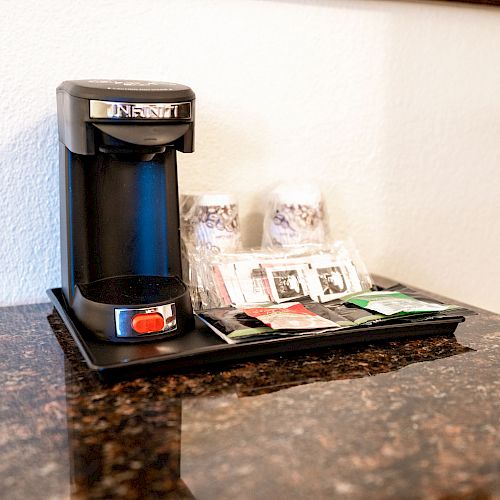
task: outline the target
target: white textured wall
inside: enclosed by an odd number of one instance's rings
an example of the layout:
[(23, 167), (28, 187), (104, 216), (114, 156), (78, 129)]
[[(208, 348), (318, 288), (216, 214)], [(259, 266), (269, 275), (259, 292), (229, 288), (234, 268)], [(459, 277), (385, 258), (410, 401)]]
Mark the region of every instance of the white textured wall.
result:
[(59, 284), (57, 157), (55, 88), (62, 80), (92, 77), (169, 80), (189, 84), (197, 94), (197, 153), (179, 157), (182, 190), (231, 189), (240, 195), (246, 243), (257, 244), (260, 238), (262, 193), (280, 179), (311, 179), (322, 183), (334, 235), (354, 237), (370, 270), (500, 312), (500, 221), (500, 9), (447, 3), (412, 3), (370, 0), (274, 0), (159, 0), (3, 1), (1, 5), (0, 56), (0, 165), (0, 305), (45, 301), (45, 289)]

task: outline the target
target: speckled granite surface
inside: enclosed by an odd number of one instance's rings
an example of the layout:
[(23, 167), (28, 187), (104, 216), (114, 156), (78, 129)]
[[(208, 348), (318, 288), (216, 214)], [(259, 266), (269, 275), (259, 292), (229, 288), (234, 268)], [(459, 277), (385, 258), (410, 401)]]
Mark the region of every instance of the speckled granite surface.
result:
[(104, 385), (89, 371), (62, 323), (49, 304), (0, 309), (0, 498), (17, 499), (102, 498), (297, 499), (435, 498), (440, 499), (465, 498), (477, 499), (500, 498), (500, 316), (483, 312), (458, 326), (455, 336), (426, 338), (331, 349), (174, 375), (164, 375)]

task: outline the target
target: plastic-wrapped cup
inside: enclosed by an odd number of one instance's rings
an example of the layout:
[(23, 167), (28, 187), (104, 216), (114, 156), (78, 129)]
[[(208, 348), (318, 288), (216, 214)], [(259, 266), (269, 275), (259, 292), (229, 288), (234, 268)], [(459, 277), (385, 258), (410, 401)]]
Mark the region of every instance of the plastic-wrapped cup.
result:
[(262, 247), (277, 247), (313, 243), (324, 243), (325, 233), (323, 204), (320, 190), (312, 187), (298, 187), (286, 185), (279, 187), (271, 192), (267, 211), (264, 221)]
[(240, 234), (238, 210), (238, 205), (233, 194), (210, 194), (190, 195), (191, 208), (183, 215), (183, 222), (190, 228), (189, 233), (189, 238), (194, 245), (209, 248), (218, 251), (233, 251), (239, 248), (241, 240)]

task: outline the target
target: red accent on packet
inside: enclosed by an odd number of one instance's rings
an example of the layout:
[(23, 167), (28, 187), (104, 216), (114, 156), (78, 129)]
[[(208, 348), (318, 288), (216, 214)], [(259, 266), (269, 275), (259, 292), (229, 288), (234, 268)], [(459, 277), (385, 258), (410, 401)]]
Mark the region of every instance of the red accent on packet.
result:
[(256, 318), (268, 326), (276, 330), (283, 329), (293, 329), (302, 330), (340, 327), (337, 324), (310, 311), (299, 303), (294, 303), (287, 306), (284, 305), (273, 307), (242, 308), (243, 312), (248, 315)]

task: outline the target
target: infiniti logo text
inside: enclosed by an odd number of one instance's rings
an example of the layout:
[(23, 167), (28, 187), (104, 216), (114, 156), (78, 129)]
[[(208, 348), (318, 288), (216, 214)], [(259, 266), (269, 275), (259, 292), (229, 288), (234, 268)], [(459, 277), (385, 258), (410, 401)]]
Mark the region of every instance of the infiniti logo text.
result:
[(124, 104), (119, 103), (113, 104), (108, 108), (108, 118), (152, 118), (162, 119), (179, 118), (179, 110), (177, 105), (173, 104), (144, 105), (140, 104)]
[(191, 102), (173, 103), (134, 103), (90, 100), (90, 118), (111, 119), (157, 119), (161, 120), (170, 119), (191, 119)]

